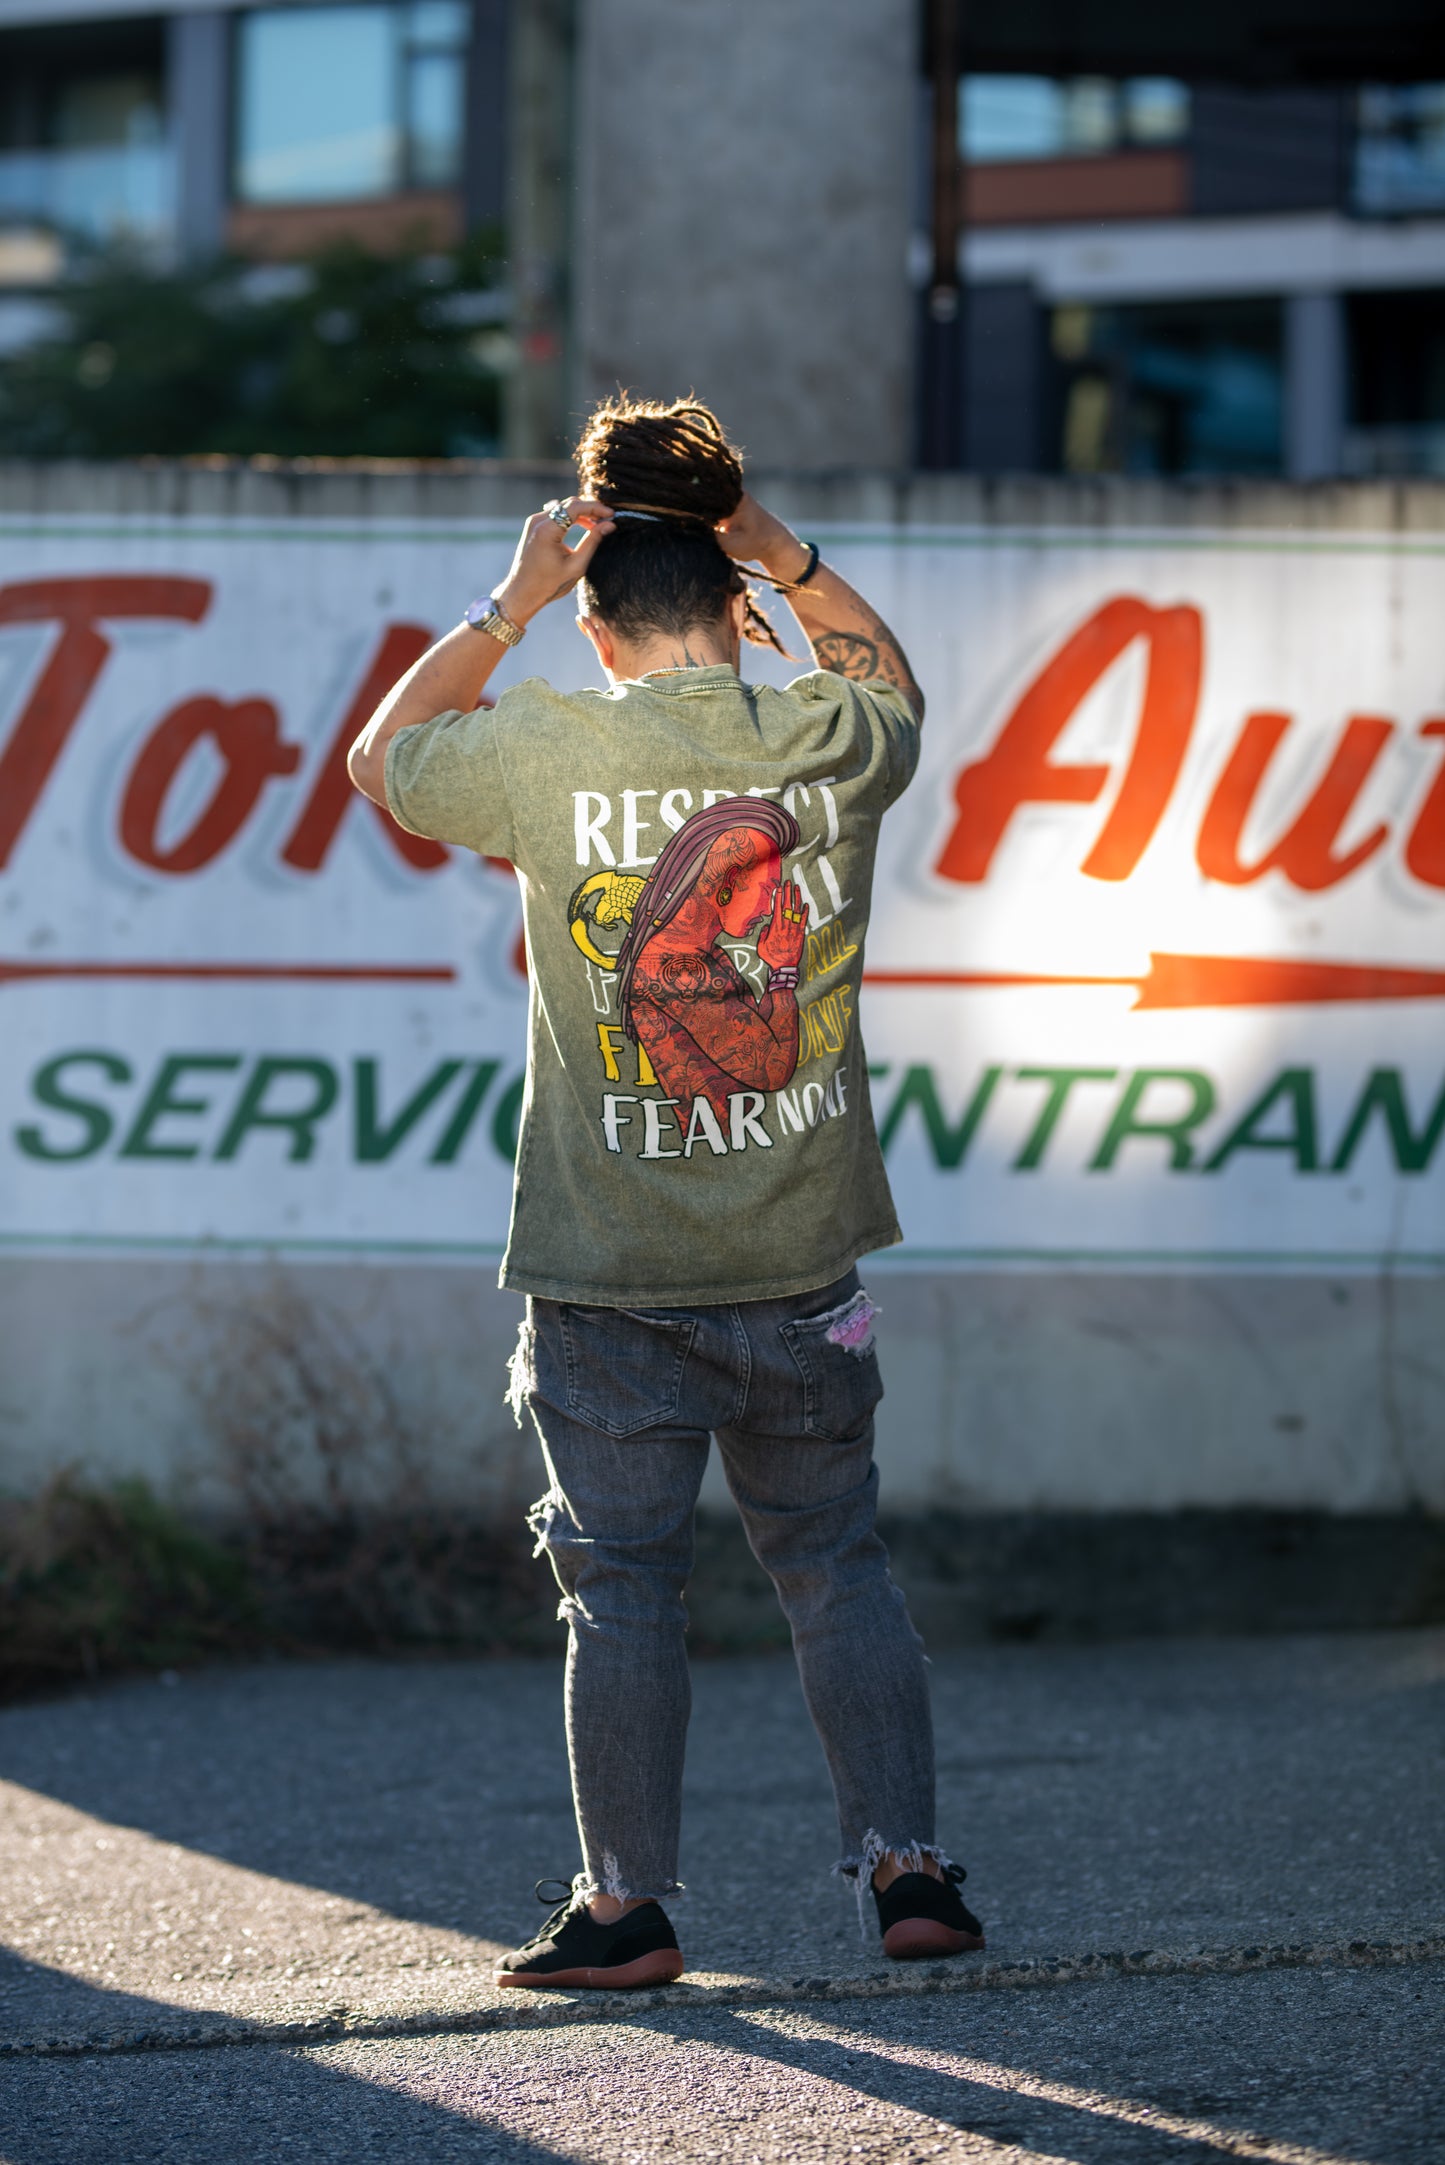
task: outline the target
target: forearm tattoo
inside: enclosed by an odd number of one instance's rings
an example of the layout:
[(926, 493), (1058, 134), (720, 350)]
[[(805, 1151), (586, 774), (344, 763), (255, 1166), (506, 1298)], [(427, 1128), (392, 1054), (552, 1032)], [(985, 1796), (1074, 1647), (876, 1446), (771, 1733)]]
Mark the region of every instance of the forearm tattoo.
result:
[(878, 678), (900, 687), (921, 712), (923, 697), (897, 641), (885, 623), (875, 616), (869, 622), (867, 632), (834, 631), (821, 634), (812, 641), (815, 657), (821, 667), (856, 681)]

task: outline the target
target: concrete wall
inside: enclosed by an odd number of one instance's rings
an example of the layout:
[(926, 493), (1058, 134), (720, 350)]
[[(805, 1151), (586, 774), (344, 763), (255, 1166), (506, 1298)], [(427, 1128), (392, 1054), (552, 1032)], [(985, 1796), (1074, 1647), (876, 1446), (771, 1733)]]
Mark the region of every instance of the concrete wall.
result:
[[(1341, 1512), (1445, 1505), (1445, 1277), (1336, 1268), (1299, 1274), (1075, 1269), (922, 1271), (881, 1260), (867, 1274), (883, 1309), (882, 1344), (889, 1391), (879, 1429), (886, 1495), (894, 1506), (1102, 1511), (1208, 1505), (1315, 1506)], [(238, 1261), (39, 1253), (0, 1262), (0, 1486), (22, 1489), (67, 1463), (104, 1475), (133, 1471), (214, 1506), (324, 1492), (329, 1479), (381, 1501), (419, 1483), (459, 1503), (511, 1513), (542, 1481), (500, 1398), (522, 1304), (495, 1289), (491, 1265)], [(1445, 486), (1166, 487), (760, 473), (758, 490), (799, 522), (1072, 528), (1084, 534), (1140, 528), (1425, 534), (1445, 532)], [(429, 472), (152, 466), (136, 470), (0, 467), (0, 515), (195, 520), (518, 518), (557, 487), (557, 469), (480, 467)]]
[[(884, 1498), (893, 1510), (1101, 1512), (1256, 1507), (1375, 1512), (1445, 1508), (1445, 1290), (1438, 1279), (1059, 1273), (930, 1275), (877, 1263), (863, 1271), (884, 1312), (878, 1329), (887, 1393), (878, 1424)], [(140, 1472), (165, 1492), (219, 1514), (323, 1497), (333, 1488), (378, 1507), (425, 1492), (461, 1509), (512, 1518), (544, 1485), (532, 1435), (517, 1430), (502, 1397), (523, 1303), (496, 1288), (493, 1268), (208, 1263), (40, 1256), (0, 1262), (0, 1483), (9, 1491), (31, 1491), (59, 1467), (75, 1465), (100, 1478)], [(704, 1500), (726, 1501), (714, 1461)]]
[(620, 383), (652, 397), (695, 391), (714, 404), (757, 461), (803, 469), (850, 463), (891, 467), (907, 458), (913, 313), (905, 265), (914, 161), (916, 11), (911, 0), (748, 0), (730, 7), (667, 4), (667, 0), (591, 0), (580, 12), (576, 81), (573, 404), (579, 412)]

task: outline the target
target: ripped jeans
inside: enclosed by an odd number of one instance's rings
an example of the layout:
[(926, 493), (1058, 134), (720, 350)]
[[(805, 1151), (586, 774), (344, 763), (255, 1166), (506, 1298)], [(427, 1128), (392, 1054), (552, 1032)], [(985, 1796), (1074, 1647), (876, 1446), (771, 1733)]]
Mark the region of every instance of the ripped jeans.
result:
[(682, 1310), (628, 1311), (531, 1299), (513, 1366), (513, 1407), (530, 1407), (546, 1460), (550, 1487), (530, 1516), (563, 1593), (559, 1614), (567, 1622), (566, 1719), (573, 1792), (583, 1857), (582, 1891), (641, 1897), (676, 1892), (684, 1744), (691, 1703), (683, 1593), (693, 1562), (693, 1516), (712, 1433), (753, 1551), (772, 1579), (790, 1626), (804, 1695), (830, 1769), (840, 1822), (841, 1870), (864, 1884), (885, 1849), (943, 1854), (934, 1847), (934, 1743), (922, 1651), (875, 1527), (874, 1409), (883, 1391), (856, 1270), (832, 1286), (789, 1298)]

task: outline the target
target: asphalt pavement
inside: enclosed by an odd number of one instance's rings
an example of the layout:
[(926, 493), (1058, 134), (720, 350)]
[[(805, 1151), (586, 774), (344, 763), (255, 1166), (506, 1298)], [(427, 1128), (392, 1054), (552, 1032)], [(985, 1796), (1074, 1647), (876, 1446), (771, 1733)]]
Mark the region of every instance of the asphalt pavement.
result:
[(829, 1871), (836, 1845), (826, 1776), (786, 1657), (697, 1663), (678, 1929), (690, 1970), (670, 1991), (620, 1997), (495, 1993), (491, 1959), (535, 1927), (532, 1879), (576, 1868), (560, 1723), (560, 1660), (277, 1663), (114, 1685), (0, 1715), (0, 2165), (307, 2160), (721, 2160), (1250, 2158), (1419, 2165), (1445, 2157), (1445, 1780), (1445, 1632), (965, 1650), (935, 1657), (941, 1839), (969, 1866), (968, 1898), (987, 1923), (988, 1953), (945, 1965), (889, 1966)]

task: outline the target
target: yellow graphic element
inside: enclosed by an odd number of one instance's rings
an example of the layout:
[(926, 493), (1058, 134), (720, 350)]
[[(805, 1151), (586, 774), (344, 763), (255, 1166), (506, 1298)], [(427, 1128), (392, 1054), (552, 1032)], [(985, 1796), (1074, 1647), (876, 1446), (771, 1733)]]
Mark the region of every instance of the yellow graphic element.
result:
[(598, 948), (590, 934), (594, 927), (629, 926), (635, 906), (645, 884), (645, 879), (604, 869), (581, 884), (571, 898), (568, 915), (569, 927), (573, 940), (586, 959), (607, 972), (616, 969), (616, 956)]
[(852, 987), (845, 983), (832, 992), (818, 997), (800, 1010), (800, 1041), (799, 1066), (810, 1059), (842, 1053), (852, 1021)]
[(858, 950), (856, 943), (848, 943), (841, 920), (834, 920), (808, 936), (806, 951), (805, 981), (826, 975), (856, 954)]
[[(600, 1023), (596, 1026), (606, 1079), (614, 1083), (623, 1080), (616, 1055), (625, 1041), (625, 1034), (620, 1026)], [(656, 1086), (657, 1080), (645, 1047), (639, 1042), (636, 1047), (638, 1058), (637, 1088)]]

